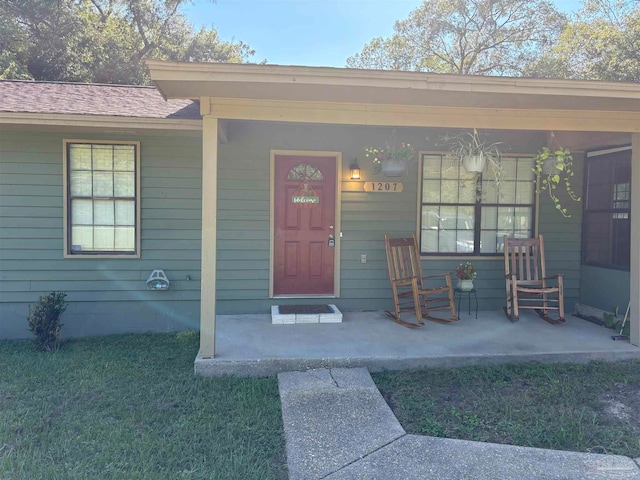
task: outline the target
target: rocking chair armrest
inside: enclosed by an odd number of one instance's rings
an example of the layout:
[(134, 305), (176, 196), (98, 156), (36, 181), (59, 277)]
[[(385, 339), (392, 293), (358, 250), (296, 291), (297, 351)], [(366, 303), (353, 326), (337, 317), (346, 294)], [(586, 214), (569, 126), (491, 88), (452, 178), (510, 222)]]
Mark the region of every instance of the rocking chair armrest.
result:
[(404, 278), (398, 278), (394, 280), (394, 284), (395, 283), (400, 286), (404, 286), (411, 285), (413, 281), (417, 281), (416, 277), (406, 277)]
[(564, 277), (564, 274), (555, 274), (543, 278), (543, 280), (548, 280), (559, 279)]

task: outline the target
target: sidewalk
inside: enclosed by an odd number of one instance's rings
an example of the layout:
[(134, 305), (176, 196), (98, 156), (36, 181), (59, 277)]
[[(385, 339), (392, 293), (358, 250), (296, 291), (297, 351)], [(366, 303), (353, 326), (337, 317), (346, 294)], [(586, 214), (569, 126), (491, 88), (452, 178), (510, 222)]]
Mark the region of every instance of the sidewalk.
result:
[(396, 480), (425, 479), (444, 480), (467, 479), (482, 480), (563, 479), (571, 480), (608, 479), (640, 480), (640, 467), (629, 457), (541, 449), (412, 435), (406, 434), (375, 385), (367, 369), (363, 368), (311, 369), (305, 372), (286, 372), (278, 374), (290, 480), (332, 479), (365, 479)]

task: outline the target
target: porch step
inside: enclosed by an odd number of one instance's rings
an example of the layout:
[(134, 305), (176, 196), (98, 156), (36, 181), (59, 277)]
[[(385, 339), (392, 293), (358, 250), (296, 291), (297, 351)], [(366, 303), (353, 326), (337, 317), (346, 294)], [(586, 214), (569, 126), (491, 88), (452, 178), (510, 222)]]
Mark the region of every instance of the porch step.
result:
[[(280, 305), (273, 305), (271, 308), (271, 314), (272, 324), (298, 324), (321, 323), (342, 323), (342, 314), (335, 304), (331, 304), (324, 306), (322, 306), (327, 308), (319, 309), (325, 311), (321, 313), (309, 313), (310, 310), (313, 311), (309, 306), (301, 306), (299, 312), (295, 314), (295, 307), (291, 313), (280, 313)], [(290, 305), (287, 310), (291, 310)], [(326, 312), (328, 309), (329, 313)]]

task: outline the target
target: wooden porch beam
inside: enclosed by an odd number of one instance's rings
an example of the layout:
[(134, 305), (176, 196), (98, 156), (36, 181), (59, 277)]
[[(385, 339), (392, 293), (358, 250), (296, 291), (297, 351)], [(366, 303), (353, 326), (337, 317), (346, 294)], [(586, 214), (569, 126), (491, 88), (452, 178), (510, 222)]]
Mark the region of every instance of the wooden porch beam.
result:
[(520, 109), (497, 108), (422, 106), (293, 101), (283, 101), (212, 97), (210, 106), (212, 114), (219, 118), (234, 119), (291, 122), (425, 127), (480, 128), (519, 130), (542, 130), (611, 132), (640, 132), (640, 113), (633, 111)]
[(640, 346), (640, 133), (634, 133), (632, 137), (631, 180), (631, 218), (630, 273), (630, 299), (631, 303), (630, 312), (630, 342), (636, 346)]
[(216, 249), (217, 233), (217, 210), (218, 130), (218, 119), (206, 114), (203, 118), (203, 152), (202, 175), (202, 241), (201, 252), (200, 335), (199, 358), (213, 358), (215, 354), (216, 304), (216, 297), (217, 253)]

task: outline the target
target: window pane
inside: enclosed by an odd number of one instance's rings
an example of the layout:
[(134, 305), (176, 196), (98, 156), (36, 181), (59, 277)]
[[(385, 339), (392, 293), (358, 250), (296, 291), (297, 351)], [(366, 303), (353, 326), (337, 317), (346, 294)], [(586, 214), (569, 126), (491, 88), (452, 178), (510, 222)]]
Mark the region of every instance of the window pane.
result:
[(441, 203), (459, 203), (458, 196), (458, 186), (459, 182), (456, 178), (456, 180), (443, 180), (442, 183), (441, 199)]
[(71, 171), (70, 174), (70, 188), (71, 196), (77, 196), (90, 197), (92, 194), (92, 176), (91, 172), (79, 171)]
[(114, 225), (114, 200), (96, 200), (94, 203), (94, 225)]
[(133, 172), (135, 169), (135, 147), (128, 145), (126, 146), (114, 146), (114, 170), (119, 171), (126, 171)]
[(518, 180), (533, 182), (534, 180), (534, 173), (532, 170), (534, 166), (534, 161), (530, 158), (518, 158), (517, 177)]
[(422, 230), (421, 243), (421, 251), (425, 252), (436, 253), (438, 252), (438, 230)]
[(103, 251), (111, 251), (115, 250), (114, 239), (114, 227), (110, 227), (96, 226), (94, 229), (94, 250)]
[(89, 145), (74, 144), (69, 146), (70, 170), (91, 170), (91, 146)]
[(511, 233), (514, 223), (514, 207), (498, 207), (498, 229), (503, 230), (507, 233)]
[(110, 171), (113, 170), (113, 147), (109, 145), (93, 145), (93, 169), (96, 170)]
[(430, 203), (438, 203), (440, 200), (440, 180), (424, 180), (423, 185), (423, 202)]
[(501, 162), (502, 168), (502, 179), (507, 181), (516, 179), (518, 160), (514, 158), (502, 158)]
[(498, 202), (498, 196), (494, 181), (492, 180), (487, 180), (483, 179), (482, 184), (482, 202), (487, 203), (494, 204)]
[[(480, 249), (481, 253), (496, 253), (502, 251), (497, 248), (499, 244), (503, 249), (502, 241), (502, 237), (498, 238), (498, 233), (495, 231), (481, 231), (481, 242)], [(498, 244), (498, 239), (500, 241)]]
[(483, 207), (481, 215), (482, 216), (481, 223), (481, 227), (483, 230), (490, 229), (497, 229), (497, 207)]
[(72, 225), (93, 225), (93, 200), (87, 200), (73, 199), (71, 203), (71, 217)]
[(422, 229), (439, 230), (439, 206), (424, 206), (422, 212)]
[(516, 203), (521, 204), (532, 204), (533, 200), (534, 186), (534, 182), (517, 182), (516, 189)]
[(73, 226), (71, 230), (71, 237), (72, 252), (89, 251), (93, 250), (93, 226)]
[(472, 179), (462, 180), (460, 184), (459, 193), (459, 203), (475, 203), (476, 199), (476, 179), (474, 178)]
[(531, 230), (532, 216), (532, 209), (528, 207), (516, 207), (515, 210), (515, 219), (514, 230), (527, 231), (527, 232)]
[(135, 178), (133, 173), (125, 173), (116, 172), (114, 175), (114, 197), (135, 197), (135, 191), (134, 182)]
[(110, 172), (94, 172), (93, 177), (93, 197), (113, 197), (113, 174)]
[(423, 162), (423, 178), (426, 179), (440, 178), (441, 174), (441, 161), (440, 156), (431, 157), (429, 156), (425, 156)]
[(135, 223), (135, 203), (132, 201), (115, 201), (115, 224), (121, 226), (133, 226)]
[(505, 204), (512, 204), (516, 203), (516, 196), (515, 192), (516, 188), (516, 182), (512, 181), (502, 181), (499, 187), (498, 199), (498, 203)]
[(135, 231), (134, 227), (117, 227), (115, 230), (115, 250), (120, 251), (135, 251)]
[(443, 157), (442, 161), (442, 165), (441, 169), (440, 176), (445, 179), (458, 179), (459, 177), (460, 163), (457, 158), (447, 157)]

